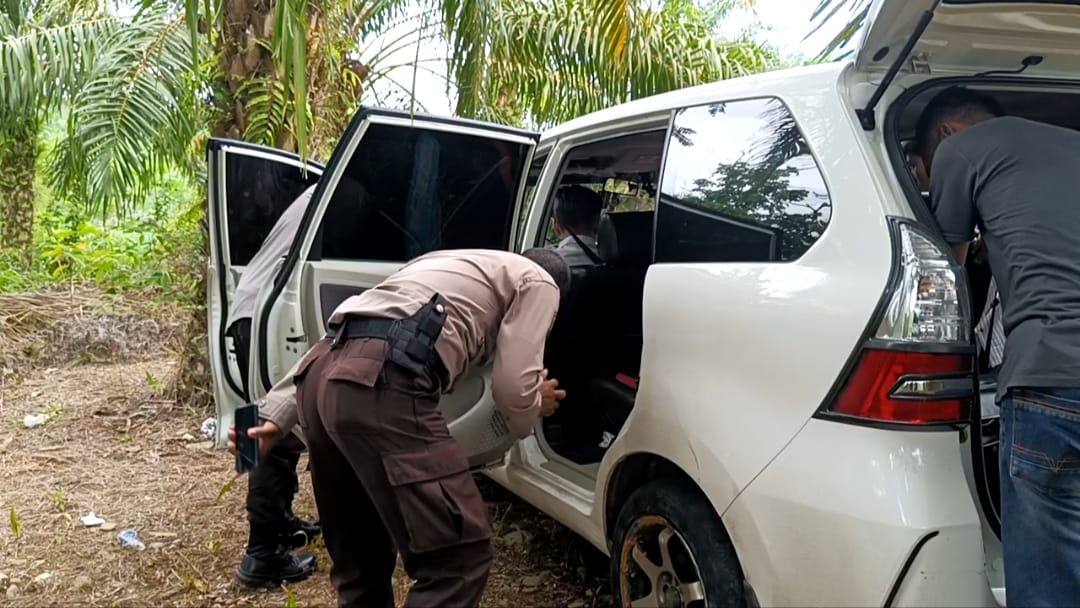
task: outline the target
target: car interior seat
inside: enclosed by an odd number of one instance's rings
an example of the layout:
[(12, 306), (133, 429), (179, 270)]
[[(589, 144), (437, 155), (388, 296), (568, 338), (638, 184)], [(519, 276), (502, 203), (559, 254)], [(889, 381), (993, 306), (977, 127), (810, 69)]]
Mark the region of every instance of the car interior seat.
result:
[(609, 214), (605, 213), (601, 216), (598, 228), (597, 239), (597, 252), (599, 256), (605, 263), (612, 264), (617, 262), (618, 258), (618, 241), (615, 227)]

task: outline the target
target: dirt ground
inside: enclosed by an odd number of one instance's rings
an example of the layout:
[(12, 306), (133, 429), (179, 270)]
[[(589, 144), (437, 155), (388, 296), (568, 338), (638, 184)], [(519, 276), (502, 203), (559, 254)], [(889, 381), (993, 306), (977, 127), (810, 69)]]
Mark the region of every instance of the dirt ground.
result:
[[(232, 581), (246, 538), (244, 503), (245, 477), (228, 488), (233, 463), (225, 452), (208, 449), (198, 431), (206, 412), (180, 406), (162, 397), (173, 370), (173, 358), (163, 356), (136, 363), (79, 366), (35, 371), (21, 379), (6, 375), (0, 388), (0, 597), (3, 606), (334, 606), (334, 597), (328, 578), (329, 559), (321, 546), (308, 547), (319, 554), (320, 570), (314, 577), (289, 589), (242, 593)], [(494, 567), (483, 605), (512, 607), (597, 606), (609, 604), (604, 558), (564, 528), (482, 480), (496, 530)], [(295, 510), (302, 516), (315, 516), (308, 477), (304, 475)], [(147, 549), (140, 551), (120, 546), (116, 535), (125, 529), (135, 529)], [(100, 528), (85, 528), (79, 519), (91, 511), (108, 522)], [(25, 428), (24, 416), (42, 414), (47, 420), (38, 427)], [(402, 593), (408, 584), (400, 572), (395, 585)]]

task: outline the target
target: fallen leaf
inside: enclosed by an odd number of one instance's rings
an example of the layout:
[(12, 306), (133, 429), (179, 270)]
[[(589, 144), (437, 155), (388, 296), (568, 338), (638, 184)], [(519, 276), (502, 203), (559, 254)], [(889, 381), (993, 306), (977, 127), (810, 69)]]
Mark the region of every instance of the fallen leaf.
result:
[(20, 539), (22, 535), (22, 527), (20, 519), (14, 507), (11, 507), (9, 517), (11, 530), (16, 539)]
[(236, 475), (221, 487), (217, 496), (217, 500), (219, 500), (229, 492), (232, 490), (239, 475)]

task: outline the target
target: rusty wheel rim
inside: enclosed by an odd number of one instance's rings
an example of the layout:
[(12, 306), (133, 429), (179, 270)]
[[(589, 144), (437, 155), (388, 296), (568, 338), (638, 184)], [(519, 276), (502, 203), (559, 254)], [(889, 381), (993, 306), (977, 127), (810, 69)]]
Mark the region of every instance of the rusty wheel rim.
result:
[(706, 604), (706, 595), (699, 568), (683, 536), (665, 518), (655, 515), (644, 515), (634, 521), (621, 547), (619, 556), (620, 574), (619, 581), (621, 604), (624, 608), (704, 608)]

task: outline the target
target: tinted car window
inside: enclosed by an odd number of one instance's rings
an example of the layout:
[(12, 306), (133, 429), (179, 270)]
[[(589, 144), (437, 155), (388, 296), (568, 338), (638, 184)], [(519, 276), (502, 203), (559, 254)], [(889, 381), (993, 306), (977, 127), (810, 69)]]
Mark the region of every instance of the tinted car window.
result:
[(774, 262), (798, 259), (821, 236), (831, 217), (831, 201), (819, 169), (791, 113), (781, 101), (771, 98), (690, 107), (677, 110), (669, 139), (657, 215), (655, 261), (660, 262)]
[(318, 181), (318, 175), (311, 171), (304, 172), (300, 168), (273, 160), (233, 153), (227, 157), (225, 183), (230, 264), (242, 266), (248, 264), (257, 251), (277, 220), (291, 203), (308, 187)]
[(510, 245), (513, 211), (528, 146), (449, 132), (374, 124), (369, 126), (332, 195), (320, 228), (320, 235), (310, 255), (327, 259), (404, 261), (433, 250), (461, 248), (507, 249)]

